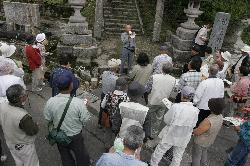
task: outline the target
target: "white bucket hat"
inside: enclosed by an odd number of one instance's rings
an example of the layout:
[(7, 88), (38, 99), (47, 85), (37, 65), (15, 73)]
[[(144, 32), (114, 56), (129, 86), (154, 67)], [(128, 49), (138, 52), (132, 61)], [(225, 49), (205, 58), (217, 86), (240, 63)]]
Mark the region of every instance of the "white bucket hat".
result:
[(10, 57), (15, 53), (16, 49), (17, 48), (13, 45), (9, 45), (5, 43), (0, 43), (0, 49), (2, 56), (6, 58)]
[(112, 59), (108, 61), (108, 66), (109, 68), (113, 68), (117, 67), (121, 64), (121, 60), (119, 59), (113, 59), (112, 57)]
[(232, 56), (230, 52), (226, 51), (227, 52), (222, 52), (221, 54), (224, 60), (225, 59), (226, 61), (230, 61), (231, 60), (231, 56)]
[(46, 38), (45, 34), (43, 33), (39, 33), (41, 34), (37, 34), (36, 39), (37, 42), (41, 42), (45, 40)]

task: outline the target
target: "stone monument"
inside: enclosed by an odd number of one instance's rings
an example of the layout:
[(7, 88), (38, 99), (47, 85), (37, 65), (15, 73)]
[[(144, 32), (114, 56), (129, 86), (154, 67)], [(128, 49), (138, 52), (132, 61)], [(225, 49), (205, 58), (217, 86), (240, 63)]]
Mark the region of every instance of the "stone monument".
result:
[(96, 44), (94, 39), (92, 36), (92, 31), (88, 29), (88, 22), (87, 22), (85, 17), (82, 16), (80, 12), (86, 2), (86, 0), (69, 0), (69, 4), (74, 8), (74, 15), (69, 18), (69, 22), (68, 23), (64, 28), (64, 34), (62, 34), (61, 40), (58, 45), (57, 48), (58, 54), (60, 54), (64, 53), (73, 55), (77, 57), (77, 62), (81, 62), (87, 66), (89, 66), (92, 60), (97, 54), (97, 44)]
[(194, 0), (190, 0), (187, 9), (184, 9), (184, 13), (186, 13), (188, 20), (184, 23), (182, 23), (180, 27), (177, 28), (176, 33), (177, 34), (173, 34), (170, 38), (170, 43), (167, 43), (167, 45), (170, 45), (172, 49), (174, 57), (173, 58), (178, 61), (183, 62), (187, 60), (190, 57), (191, 53), (192, 40), (193, 40), (195, 34), (199, 28), (199, 26), (195, 23), (195, 19), (199, 17), (198, 16), (202, 14), (203, 12), (199, 10), (200, 6), (200, 1)]
[(221, 49), (223, 42), (227, 29), (231, 15), (229, 13), (219, 12), (216, 15), (215, 20), (213, 25), (213, 29), (211, 34), (208, 46), (210, 46), (213, 50), (214, 51)]
[(103, 4), (104, 4), (103, 0), (96, 0), (95, 16), (94, 31), (94, 36), (95, 38), (100, 39), (102, 36), (103, 29), (104, 27), (104, 23), (103, 8)]
[(17, 26), (23, 26), (26, 33), (27, 32), (31, 32), (32, 28), (32, 27), (36, 26), (37, 28), (40, 24), (40, 19), (39, 4), (24, 3), (16, 2), (5, 1), (3, 2), (5, 17), (6, 17), (7, 29), (9, 31), (13, 30), (17, 30)]

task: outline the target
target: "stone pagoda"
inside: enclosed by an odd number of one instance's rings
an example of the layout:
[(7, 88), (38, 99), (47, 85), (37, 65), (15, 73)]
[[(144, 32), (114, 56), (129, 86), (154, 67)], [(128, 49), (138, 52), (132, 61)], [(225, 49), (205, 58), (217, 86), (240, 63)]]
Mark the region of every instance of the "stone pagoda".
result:
[(194, 1), (190, 0), (187, 9), (184, 9), (184, 13), (186, 13), (188, 20), (184, 23), (181, 24), (180, 27), (177, 28), (176, 33), (171, 36), (170, 43), (166, 43), (168, 44), (172, 47), (175, 60), (182, 62), (184, 62), (190, 57), (191, 53), (192, 40), (193, 40), (195, 34), (199, 28), (199, 26), (195, 23), (195, 19), (199, 17), (198, 16), (202, 14), (203, 12), (199, 10), (200, 6), (200, 2)]
[(77, 57), (77, 61), (82, 63), (88, 66), (93, 58), (95, 58), (97, 54), (97, 45), (93, 37), (92, 36), (92, 31), (88, 29), (88, 22), (87, 22), (85, 17), (82, 16), (80, 12), (86, 2), (86, 0), (69, 0), (69, 4), (74, 8), (74, 15), (69, 18), (69, 22), (68, 23), (64, 28), (64, 30), (59, 45), (58, 43), (57, 49), (59, 54), (64, 53), (73, 55)]

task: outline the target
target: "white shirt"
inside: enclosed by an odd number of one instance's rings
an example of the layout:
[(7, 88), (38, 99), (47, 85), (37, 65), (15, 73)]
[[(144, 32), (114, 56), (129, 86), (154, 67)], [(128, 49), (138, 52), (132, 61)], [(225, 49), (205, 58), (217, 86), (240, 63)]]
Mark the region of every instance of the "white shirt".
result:
[(198, 116), (199, 112), (198, 108), (194, 107), (192, 102), (182, 102), (181, 103), (175, 104), (171, 107), (164, 117), (164, 121), (166, 125), (163, 129), (159, 135), (159, 137), (163, 140), (160, 142), (175, 146), (182, 147), (186, 147), (188, 143), (189, 142), (194, 128), (198, 120)]
[(208, 101), (212, 98), (223, 98), (224, 96), (224, 83), (222, 79), (218, 78), (209, 78), (201, 82), (197, 89), (195, 93), (194, 99), (193, 100), (194, 104), (196, 104), (199, 109), (208, 110), (209, 110), (208, 103)]
[(157, 74), (153, 75), (153, 83), (151, 93), (149, 95), (149, 104), (152, 105), (163, 105), (162, 100), (162, 99), (166, 98), (170, 98), (169, 97), (174, 88), (176, 83), (176, 79), (170, 75), (166, 74)]
[(217, 77), (224, 80), (226, 78), (227, 72), (230, 66), (230, 62), (226, 61), (225, 63), (224, 61), (224, 66), (222, 70), (218, 72)]
[(205, 26), (201, 28), (198, 33), (195, 39), (195, 43), (199, 45), (205, 45), (205, 41), (202, 41), (208, 38), (207, 37), (208, 30), (206, 26)]
[(17, 84), (21, 84), (19, 85), (23, 86), (24, 89), (26, 89), (26, 87), (22, 79), (19, 77), (12, 75), (2, 75), (4, 76), (0, 76), (0, 97), (5, 97), (6, 95), (6, 90), (11, 86)]

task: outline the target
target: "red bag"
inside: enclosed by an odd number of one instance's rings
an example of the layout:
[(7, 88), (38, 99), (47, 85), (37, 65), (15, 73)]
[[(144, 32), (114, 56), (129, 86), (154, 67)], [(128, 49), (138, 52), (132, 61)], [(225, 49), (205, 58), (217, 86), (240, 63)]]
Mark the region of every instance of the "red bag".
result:
[(110, 124), (109, 115), (107, 112), (103, 111), (102, 116), (101, 122), (103, 127), (108, 128), (110, 128)]

